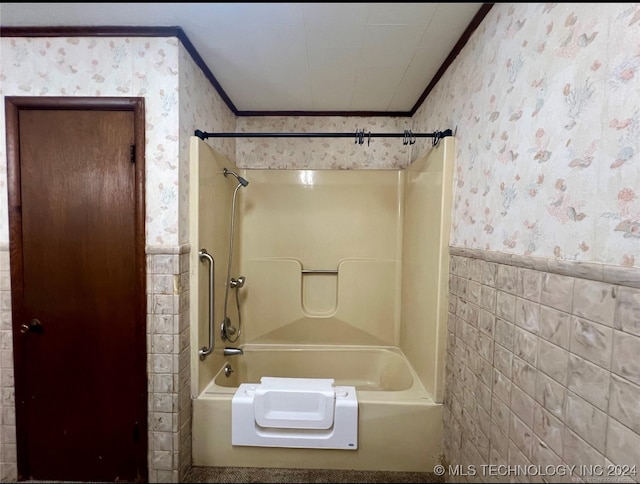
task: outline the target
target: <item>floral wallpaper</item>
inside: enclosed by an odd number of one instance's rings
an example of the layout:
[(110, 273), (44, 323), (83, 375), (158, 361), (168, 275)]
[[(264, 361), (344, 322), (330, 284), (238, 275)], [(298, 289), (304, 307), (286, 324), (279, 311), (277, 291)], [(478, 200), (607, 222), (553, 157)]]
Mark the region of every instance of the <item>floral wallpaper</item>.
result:
[[(453, 128), (457, 141), (454, 211), (450, 244), (456, 246), (574, 261), (596, 262), (631, 267), (640, 267), (640, 9), (639, 3), (540, 3), (496, 4), (413, 118), (375, 117), (234, 117), (176, 38), (1, 38), (0, 85), (1, 95), (145, 96), (147, 112), (147, 242), (152, 245), (176, 245), (188, 240), (188, 139), (196, 128), (205, 131), (320, 131), (425, 132)], [(418, 139), (411, 149), (398, 138), (375, 138), (361, 146), (346, 138), (281, 139), (221, 138), (207, 140), (242, 168), (391, 169), (403, 168), (428, 148), (430, 140)], [(0, 197), (0, 242), (8, 240), (6, 197)], [(6, 193), (6, 157), (4, 139), (0, 143), (0, 193)]]
[[(147, 215), (146, 221), (147, 243), (154, 245), (177, 245), (178, 216), (176, 202), (178, 195), (178, 84), (178, 38), (84, 38), (80, 37), (26, 38), (2, 38), (0, 40), (1, 57), (0, 64), (0, 95), (8, 96), (140, 96), (145, 98), (146, 140), (146, 193)], [(8, 241), (8, 228), (6, 174), (6, 142), (4, 135), (0, 141), (0, 212), (0, 241)], [(0, 117), (1, 131), (5, 130), (4, 102)]]
[[(181, 44), (179, 54), (179, 97), (180, 101), (179, 168), (179, 244), (189, 243), (189, 149), (190, 139), (197, 129), (206, 132), (234, 132), (236, 123), (235, 116), (226, 105), (202, 71), (194, 62), (187, 50)], [(205, 141), (234, 162), (236, 157), (235, 138), (212, 138)]]
[[(577, 261), (592, 262), (640, 268), (640, 3), (587, 3), (581, 4), (527, 3), (519, 4), (496, 4), (414, 117), (414, 132), (442, 125), (453, 128), (457, 140), (453, 224), (450, 243), (454, 246)], [(419, 140), (413, 151), (414, 158), (426, 146)]]
[[(366, 133), (403, 133), (411, 128), (412, 120), (408, 117), (381, 117), (298, 116), (294, 117), (237, 117), (237, 132), (290, 132), (354, 133), (354, 138), (237, 138), (237, 165), (243, 168), (284, 169), (396, 169), (409, 165), (411, 152), (408, 145), (403, 145), (402, 138), (366, 138)], [(365, 132), (363, 144), (356, 144), (356, 130)]]
[[(640, 3), (604, 4), (505, 3), (495, 5), (413, 118), (279, 117), (239, 117), (237, 131), (352, 131), (363, 128), (373, 132), (396, 131), (429, 132), (453, 128), (457, 141), (454, 212), (450, 244), (455, 246), (566, 260), (592, 262), (631, 267), (640, 265)], [(418, 139), (411, 151), (398, 139), (373, 138), (370, 146), (360, 146), (343, 139), (237, 139), (237, 164), (248, 168), (354, 169), (403, 168), (429, 148), (430, 140)]]

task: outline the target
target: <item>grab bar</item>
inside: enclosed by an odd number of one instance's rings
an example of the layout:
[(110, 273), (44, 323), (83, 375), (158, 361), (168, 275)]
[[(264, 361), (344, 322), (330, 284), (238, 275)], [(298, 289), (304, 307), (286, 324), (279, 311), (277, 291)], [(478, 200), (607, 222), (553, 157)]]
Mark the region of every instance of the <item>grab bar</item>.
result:
[(209, 262), (209, 342), (208, 347), (202, 347), (198, 352), (201, 361), (204, 361), (207, 356), (212, 353), (214, 346), (214, 282), (215, 262), (212, 256), (204, 248), (199, 251), (199, 257), (201, 262), (206, 258)]
[(302, 269), (301, 272), (303, 275), (310, 274), (338, 274), (338, 270), (336, 269), (331, 270), (329, 269), (311, 269), (313, 270), (306, 269)]

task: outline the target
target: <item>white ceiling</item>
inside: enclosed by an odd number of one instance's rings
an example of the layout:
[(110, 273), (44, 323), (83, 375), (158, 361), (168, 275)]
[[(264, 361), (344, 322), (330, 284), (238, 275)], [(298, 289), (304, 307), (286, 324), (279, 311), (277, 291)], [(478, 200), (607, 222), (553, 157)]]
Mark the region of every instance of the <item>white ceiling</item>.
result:
[(0, 3), (0, 27), (108, 26), (153, 27), (167, 26), (180, 27), (238, 111), (410, 112), (483, 4), (479, 3)]

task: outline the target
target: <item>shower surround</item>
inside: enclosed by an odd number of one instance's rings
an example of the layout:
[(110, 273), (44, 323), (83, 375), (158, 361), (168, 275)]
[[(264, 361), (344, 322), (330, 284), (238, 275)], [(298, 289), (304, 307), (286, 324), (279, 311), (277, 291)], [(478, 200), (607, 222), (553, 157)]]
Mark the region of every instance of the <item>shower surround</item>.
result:
[[(442, 411), (448, 260), (447, 248), (455, 139), (446, 137), (432, 151), (403, 170), (242, 170), (240, 176), (250, 181), (238, 198), (238, 225), (233, 237), (238, 243), (231, 273), (244, 275), (244, 286), (239, 294), (240, 315), (234, 307), (230, 314), (232, 321), (244, 321), (239, 344), (244, 354), (225, 356), (219, 330), (224, 294), (230, 283), (220, 269), (214, 277), (214, 335), (216, 350), (204, 361), (192, 352), (193, 452), (195, 465), (284, 467), (297, 466), (373, 470), (431, 470), (442, 454)], [(355, 386), (358, 399), (359, 444), (357, 451), (240, 448), (231, 445), (232, 396), (240, 383), (260, 384), (259, 376), (334, 379), (337, 385)], [(233, 185), (223, 175), (231, 162), (200, 139), (192, 137), (191, 168), (192, 242), (225, 264), (230, 244), (229, 223)], [(211, 299), (207, 268), (192, 255), (191, 266), (191, 348), (199, 348), (209, 341), (208, 309)], [(388, 450), (387, 438), (400, 442), (393, 453)], [(425, 257), (419, 251), (426, 246), (432, 247)]]

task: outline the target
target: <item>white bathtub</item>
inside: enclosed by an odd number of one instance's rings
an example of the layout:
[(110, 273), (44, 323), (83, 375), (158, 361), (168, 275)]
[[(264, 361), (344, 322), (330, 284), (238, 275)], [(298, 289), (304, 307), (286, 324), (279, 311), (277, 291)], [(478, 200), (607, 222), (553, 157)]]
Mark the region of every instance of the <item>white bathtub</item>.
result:
[[(228, 378), (222, 366), (213, 380), (193, 402), (193, 464), (199, 466), (278, 467), (432, 472), (442, 453), (442, 405), (434, 403), (401, 351), (393, 347), (361, 346), (323, 346), (257, 345), (243, 345), (244, 354), (227, 358), (225, 363), (230, 365), (233, 371)], [(358, 450), (301, 449), (231, 446), (231, 399), (240, 383), (259, 383), (262, 376), (302, 378), (334, 378), (336, 386), (356, 386), (358, 401), (359, 423)]]

